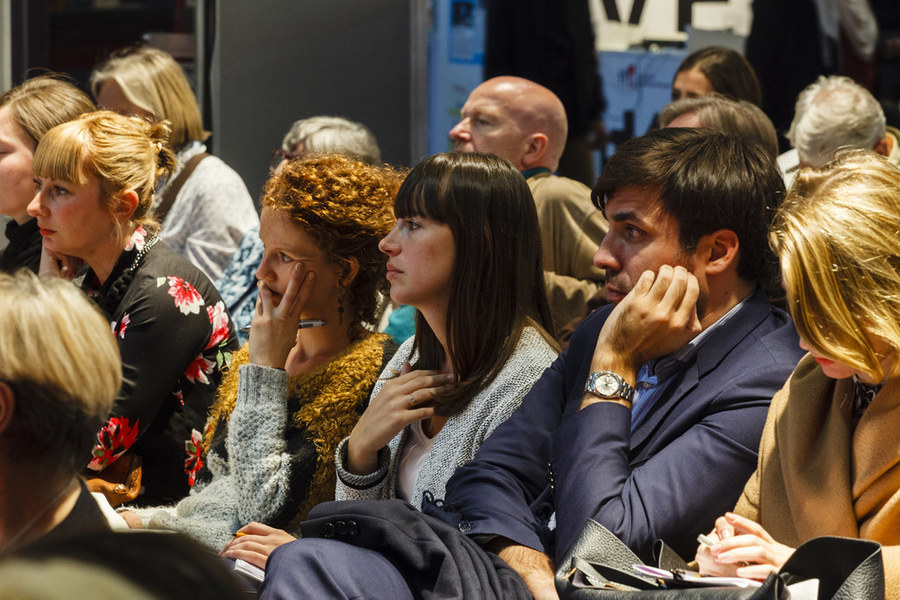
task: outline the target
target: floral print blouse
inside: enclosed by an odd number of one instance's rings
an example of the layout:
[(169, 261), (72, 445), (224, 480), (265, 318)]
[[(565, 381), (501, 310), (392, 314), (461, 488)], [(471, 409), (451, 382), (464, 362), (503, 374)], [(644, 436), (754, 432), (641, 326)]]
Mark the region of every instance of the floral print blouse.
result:
[(82, 287), (98, 304), (110, 321), (122, 355), (124, 383), (108, 421), (100, 431), (88, 467), (88, 471), (100, 471), (128, 450), (142, 457), (142, 484), (145, 489), (136, 502), (155, 505), (172, 503), (189, 493), (189, 479), (196, 470), (195, 440), (203, 428), (224, 368), (230, 363), (232, 352), (238, 349), (235, 330), (224, 304), (209, 279), (186, 259), (177, 254), (139, 227), (117, 262), (109, 278), (101, 286), (92, 271), (87, 272)]

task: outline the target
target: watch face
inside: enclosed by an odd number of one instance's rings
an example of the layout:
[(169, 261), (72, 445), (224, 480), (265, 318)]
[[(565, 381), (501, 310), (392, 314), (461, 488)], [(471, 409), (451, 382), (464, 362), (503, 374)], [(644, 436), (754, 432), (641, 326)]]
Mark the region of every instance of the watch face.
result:
[(619, 390), (619, 383), (613, 375), (609, 373), (605, 373), (597, 378), (595, 387), (600, 394), (607, 396), (614, 394)]

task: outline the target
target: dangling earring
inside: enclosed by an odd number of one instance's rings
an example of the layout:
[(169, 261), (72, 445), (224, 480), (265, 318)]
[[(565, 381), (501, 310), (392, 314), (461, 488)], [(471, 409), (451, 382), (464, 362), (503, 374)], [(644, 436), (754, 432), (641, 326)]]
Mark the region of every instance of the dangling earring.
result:
[(344, 293), (344, 289), (341, 285), (341, 291), (339, 295), (338, 304), (338, 326), (342, 326), (343, 322), (343, 318), (344, 308), (343, 303)]

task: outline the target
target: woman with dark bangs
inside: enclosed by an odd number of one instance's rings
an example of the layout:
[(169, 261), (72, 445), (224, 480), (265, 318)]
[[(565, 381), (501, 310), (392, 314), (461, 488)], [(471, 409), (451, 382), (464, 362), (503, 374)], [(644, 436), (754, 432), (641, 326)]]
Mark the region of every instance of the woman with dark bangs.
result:
[(711, 46), (693, 52), (684, 59), (677, 69), (672, 82), (672, 101), (688, 98), (702, 97), (714, 92), (734, 100), (743, 100), (758, 106), (762, 106), (762, 95), (759, 83), (753, 68), (742, 54), (730, 48)]
[[(540, 239), (534, 203), (525, 181), (507, 160), (490, 155), (455, 153), (432, 156), (413, 169), (400, 188), (394, 206), (397, 224), (381, 242), (381, 251), (388, 255), (387, 271), (392, 301), (416, 307), (416, 335), (401, 346), (373, 390), (370, 404), (349, 436), (341, 442), (337, 450), (337, 499), (378, 499), (401, 498), (420, 509), (425, 494), (442, 499), (446, 484), (456, 467), (471, 460), (485, 438), (517, 408), (521, 400), (558, 352), (548, 332), (551, 320), (543, 280)], [(263, 567), (272, 549), (293, 539), (289, 534), (253, 523), (227, 546), (223, 556), (243, 559)]]

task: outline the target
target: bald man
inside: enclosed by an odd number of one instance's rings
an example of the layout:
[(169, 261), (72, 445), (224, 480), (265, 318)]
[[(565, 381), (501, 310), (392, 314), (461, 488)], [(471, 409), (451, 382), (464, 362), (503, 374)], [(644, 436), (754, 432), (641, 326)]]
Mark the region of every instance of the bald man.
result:
[(592, 259), (609, 226), (591, 201), (589, 188), (579, 182), (551, 174), (557, 169), (567, 136), (567, 123), (565, 110), (559, 98), (547, 88), (522, 78), (502, 76), (487, 80), (472, 91), (461, 111), (461, 120), (448, 134), (455, 143), (454, 151), (492, 153), (510, 160), (525, 176), (534, 197), (541, 229), (544, 266), (551, 309), (557, 327), (584, 315), (588, 300), (598, 291), (605, 273), (592, 264)]

